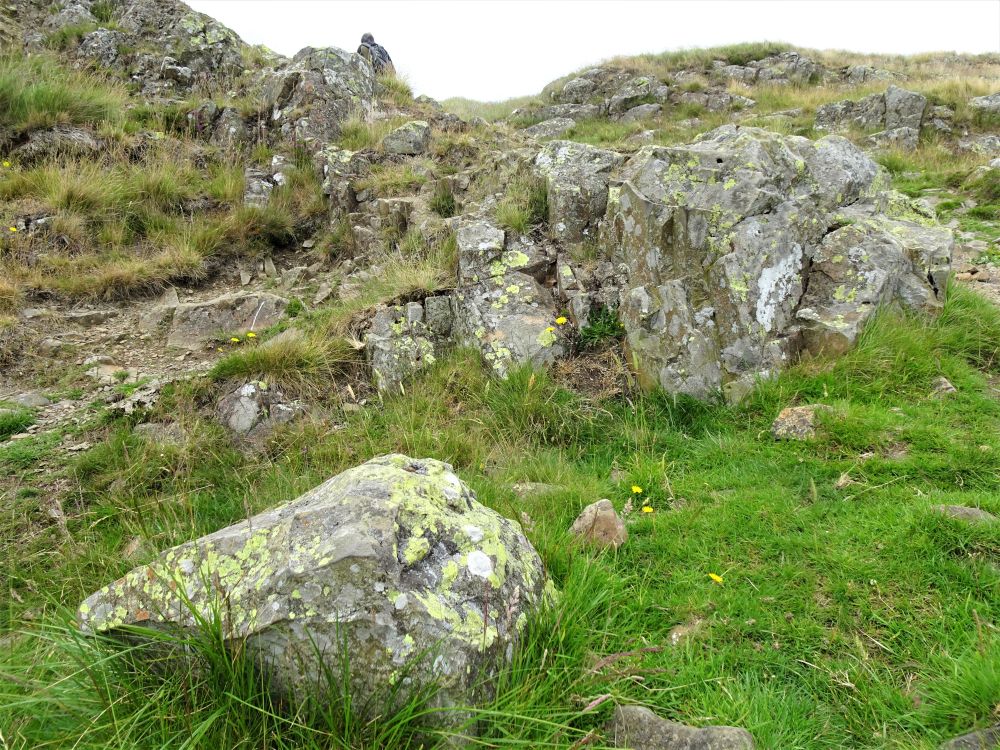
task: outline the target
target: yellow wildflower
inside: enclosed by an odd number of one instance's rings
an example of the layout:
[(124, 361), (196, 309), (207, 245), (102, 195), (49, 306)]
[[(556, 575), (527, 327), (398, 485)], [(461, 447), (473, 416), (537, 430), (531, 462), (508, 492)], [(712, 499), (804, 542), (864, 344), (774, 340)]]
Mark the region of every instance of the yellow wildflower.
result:
[(253, 332), (249, 332), (246, 334), (246, 338), (250, 339), (255, 338), (256, 338), (256, 334)]
[(718, 584), (723, 584), (723, 578), (715, 573), (709, 573), (708, 575), (710, 579), (714, 582)]
[(18, 231), (17, 228), (13, 226), (10, 226), (8, 227), (9, 231), (13, 233)]
[(643, 513), (653, 513), (654, 509), (650, 506), (648, 505), (644, 505), (641, 509), (642, 514)]
[(8, 168), (12, 165), (11, 164), (10, 162), (5, 160), (3, 163), (2, 162), (4, 168)]
[(230, 340), (231, 343), (240, 343), (240, 338), (236, 337), (231, 337)]
[(556, 318), (555, 322), (560, 326), (561, 326), (565, 325), (568, 321), (568, 319), (564, 316), (560, 316)]
[(637, 485), (631, 485), (631, 490), (633, 494), (641, 494), (643, 491), (642, 487), (641, 487)]
[(545, 329), (547, 333), (548, 332), (551, 333), (555, 331), (555, 327), (551, 326), (550, 326)]

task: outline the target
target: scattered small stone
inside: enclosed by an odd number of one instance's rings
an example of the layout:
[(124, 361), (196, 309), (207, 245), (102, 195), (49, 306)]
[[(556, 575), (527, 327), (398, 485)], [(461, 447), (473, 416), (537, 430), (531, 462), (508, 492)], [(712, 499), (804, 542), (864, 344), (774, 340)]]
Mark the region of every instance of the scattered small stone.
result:
[(98, 325), (116, 316), (117, 312), (113, 310), (87, 310), (83, 311), (66, 312), (65, 317), (68, 322), (75, 323), (79, 325), (89, 326)]
[(671, 646), (677, 646), (697, 633), (701, 628), (704, 622), (701, 618), (696, 617), (685, 623), (679, 624), (670, 630), (668, 637)]
[(633, 705), (617, 707), (608, 729), (609, 739), (613, 747), (634, 750), (753, 750), (755, 746), (752, 735), (744, 729), (735, 727), (715, 726), (696, 728), (669, 721), (658, 716), (648, 708)]
[(85, 441), (68, 447), (66, 451), (73, 452), (81, 452), (89, 449), (93, 446), (90, 442)]
[(176, 446), (183, 443), (185, 437), (183, 429), (177, 423), (159, 423), (152, 422), (137, 424), (133, 429), (133, 434), (152, 444)]
[(602, 499), (584, 508), (569, 530), (571, 534), (585, 541), (593, 543), (602, 548), (612, 547), (617, 548), (627, 540), (628, 534), (624, 524), (618, 516), (611, 502), (607, 499)]
[(314, 306), (320, 304), (330, 297), (332, 293), (332, 286), (327, 282), (323, 282), (320, 286), (315, 295), (313, 301)]
[(984, 729), (971, 732), (947, 741), (941, 745), (941, 750), (992, 750), (1000, 747), (1000, 723)]
[(530, 496), (544, 495), (564, 489), (562, 486), (553, 484), (534, 482), (520, 482), (512, 484), (512, 489), (516, 495), (522, 498)]
[(815, 437), (816, 432), (815, 425), (815, 414), (819, 411), (829, 412), (833, 410), (829, 406), (814, 404), (810, 405), (784, 408), (772, 424), (771, 429), (772, 436), (777, 440), (806, 440)]
[(273, 278), (278, 276), (277, 270), (273, 261), (270, 257), (264, 259), (263, 270), (266, 276)]
[(932, 393), (932, 397), (942, 397), (957, 392), (957, 390), (951, 382), (946, 378), (942, 376), (935, 379), (932, 384), (933, 388)]
[(955, 505), (935, 505), (931, 507), (931, 511), (945, 516), (954, 519), (976, 524), (984, 524), (993, 522), (999, 519), (992, 514), (978, 508)]
[(526, 512), (522, 511), (519, 514), (520, 522), (524, 531), (529, 532), (533, 532), (535, 528), (534, 522), (530, 515)]
[(308, 239), (302, 242), (302, 249), (312, 249), (316, 244), (314, 239)]
[(245, 286), (249, 285), (252, 279), (251, 273), (245, 269), (240, 269), (240, 280), (241, 286)]

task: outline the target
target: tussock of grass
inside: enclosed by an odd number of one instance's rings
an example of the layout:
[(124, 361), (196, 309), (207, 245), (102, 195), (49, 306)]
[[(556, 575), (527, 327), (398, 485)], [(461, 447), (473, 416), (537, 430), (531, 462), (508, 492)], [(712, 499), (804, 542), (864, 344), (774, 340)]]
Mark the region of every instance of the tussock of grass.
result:
[(466, 120), (470, 120), (475, 117), (480, 117), (489, 122), (494, 122), (507, 118), (516, 109), (542, 103), (537, 95), (528, 96), (516, 97), (498, 102), (482, 102), (460, 97), (450, 98), (440, 103), (448, 111)]
[(547, 220), (548, 212), (547, 186), (544, 180), (533, 177), (519, 177), (511, 182), (504, 197), (497, 206), (495, 216), (500, 225), (522, 234), (527, 232), (533, 227)]
[(16, 409), (7, 409), (2, 406), (2, 402), (0, 402), (0, 440), (4, 440), (10, 436), (22, 432), (28, 427), (33, 424), (35, 420), (30, 412), (26, 410)]
[(359, 114), (355, 114), (342, 123), (338, 142), (341, 147), (349, 151), (380, 150), (382, 141), (391, 131), (406, 123), (406, 118), (392, 118), (374, 121), (368, 121)]
[(225, 380), (237, 378), (262, 379), (267, 382), (278, 383), (294, 392), (315, 394), (321, 390), (328, 389), (330, 384), (358, 362), (358, 352), (350, 345), (341, 339), (327, 339), (316, 337), (286, 336), (276, 340), (242, 348), (219, 361), (212, 369), (210, 375), (214, 380)]
[(378, 97), (383, 101), (390, 103), (398, 107), (404, 107), (413, 103), (413, 92), (408, 82), (397, 74), (392, 73), (378, 75), (377, 84)]
[(356, 189), (360, 191), (369, 190), (379, 197), (393, 197), (411, 194), (427, 182), (428, 178), (425, 169), (417, 170), (412, 163), (407, 162), (402, 164), (390, 163), (378, 165), (372, 168), (370, 175), (361, 179), (356, 182)]
[(84, 73), (63, 67), (44, 55), (35, 55), (31, 57), (0, 57), (0, 125), (15, 131), (25, 131), (52, 126), (59, 123), (88, 124), (121, 119), (126, 97), (124, 89), (119, 86)]

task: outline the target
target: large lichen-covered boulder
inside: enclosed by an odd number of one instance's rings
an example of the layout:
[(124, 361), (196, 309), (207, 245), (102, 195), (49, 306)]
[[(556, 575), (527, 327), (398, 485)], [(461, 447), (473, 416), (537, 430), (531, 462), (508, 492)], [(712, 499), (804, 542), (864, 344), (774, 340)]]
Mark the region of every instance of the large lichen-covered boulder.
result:
[(844, 350), (879, 306), (896, 303), (914, 309), (935, 309), (950, 262), (953, 241), (950, 232), (917, 215), (895, 218), (885, 213), (890, 204), (885, 175), (870, 158), (844, 138), (831, 135), (817, 141), (728, 124), (701, 137), (693, 144), (671, 148), (645, 147), (623, 168), (621, 188), (612, 188), (601, 236), (601, 249), (624, 273), (619, 310), (631, 356), (643, 384), (704, 397), (723, 389), (732, 399), (742, 396), (758, 378), (772, 375), (805, 349), (812, 352)]
[(580, 243), (589, 238), (595, 238), (597, 225), (604, 213), (607, 205), (608, 186), (611, 173), (624, 162), (624, 156), (615, 152), (572, 141), (551, 141), (538, 153), (534, 166), (547, 180), (550, 234), (553, 239), (571, 243)]
[(376, 90), (376, 80), (372, 67), (359, 55), (333, 47), (317, 49), (307, 47), (297, 53), (288, 66), (271, 75), (264, 86), (264, 100), (271, 113), (271, 120), (286, 138), (291, 135), (317, 151), (339, 135), (341, 123), (355, 112), (366, 113), (372, 109)]
[(85, 632), (107, 632), (131, 625), (194, 630), (200, 617), (209, 621), (221, 615), (225, 639), (242, 644), (256, 659), (275, 693), (288, 700), (303, 699), (329, 687), (320, 677), (324, 665), (337, 674), (346, 656), (356, 705), (400, 680), (407, 684), (434, 681), (440, 689), (436, 699), (440, 705), (467, 705), (489, 695), (498, 671), (509, 660), (528, 619), (551, 592), (539, 557), (517, 524), (483, 506), (447, 463), (389, 454), (336, 476), (293, 501), (168, 551), (90, 596), (78, 608), (78, 623)]

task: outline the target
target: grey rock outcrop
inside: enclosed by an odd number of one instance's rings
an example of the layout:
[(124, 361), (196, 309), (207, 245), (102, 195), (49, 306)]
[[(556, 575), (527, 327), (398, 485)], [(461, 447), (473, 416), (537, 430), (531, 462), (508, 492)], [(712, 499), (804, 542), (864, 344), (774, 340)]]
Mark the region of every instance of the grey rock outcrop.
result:
[(1000, 747), (1000, 723), (950, 739), (941, 745), (940, 750), (995, 750)]
[(225, 396), (219, 401), (216, 411), (220, 423), (238, 437), (252, 442), (264, 439), (278, 426), (290, 422), (303, 413), (304, 409), (300, 404), (288, 401), (280, 391), (275, 388), (258, 383), (252, 382), (243, 385)]
[(755, 744), (752, 735), (743, 728), (719, 726), (701, 728), (691, 727), (663, 719), (646, 707), (630, 705), (616, 707), (608, 732), (613, 747), (634, 750), (754, 750)]
[(625, 157), (618, 153), (571, 141), (552, 141), (547, 143), (535, 159), (535, 168), (547, 180), (549, 215), (549, 231), (553, 239), (570, 243), (579, 243), (595, 237), (597, 225), (604, 213), (607, 205), (608, 185), (612, 171), (623, 163)]
[(475, 495), (444, 462), (392, 455), (375, 459), (336, 476), (293, 501), (168, 551), (91, 595), (78, 607), (78, 623), (85, 632), (112, 632), (129, 625), (195, 630), (198, 618), (221, 616), (224, 638), (241, 644), (253, 656), (275, 693), (289, 701), (302, 700), (327, 686), (321, 678), (323, 665), (337, 673), (349, 654), (351, 689), (359, 705), (400, 679), (405, 687), (433, 681), (439, 689), (434, 701), (440, 706), (467, 705), (489, 698), (498, 672), (510, 658), (527, 621), (549, 596), (541, 561), (517, 524), (478, 504)]
[(844, 138), (832, 135), (818, 141), (729, 125), (702, 136), (692, 145), (669, 148), (645, 147), (621, 170), (622, 185), (611, 189), (599, 247), (623, 273), (619, 315), (627, 332), (627, 345), (643, 384), (703, 397), (722, 389), (732, 398), (740, 398), (757, 378), (773, 375), (802, 351), (842, 352), (854, 341), (863, 325), (880, 305), (897, 304), (916, 309), (938, 309), (954, 241), (949, 230), (889, 217), (885, 175), (873, 161)]
[(538, 123), (523, 129), (522, 132), (528, 136), (541, 139), (557, 137), (565, 133), (574, 127), (576, 123), (573, 119), (566, 117), (556, 117)]
[(893, 131), (903, 128), (911, 129), (919, 133), (924, 121), (928, 108), (927, 99), (921, 94), (890, 85), (884, 93), (871, 95), (859, 100), (845, 100), (820, 106), (816, 111), (816, 128), (820, 130), (835, 131), (853, 127), (869, 130), (878, 129)]
[(989, 115), (996, 115), (1000, 114), (1000, 92), (973, 98), (969, 100), (969, 106), (977, 112)]
[(313, 49), (307, 47), (296, 54), (288, 66), (272, 74), (264, 86), (264, 100), (271, 114), (271, 121), (285, 137), (293, 137), (317, 150), (339, 135), (341, 123), (354, 112), (369, 113), (374, 103), (376, 82), (372, 67), (359, 55), (334, 48)]
[(451, 296), (431, 296), (420, 302), (413, 302), (381, 309), (374, 315), (365, 340), (365, 351), (377, 387), (381, 390), (392, 389), (418, 371), (433, 364), (442, 351), (449, 348), (454, 319)]
[(12, 151), (19, 161), (28, 164), (56, 157), (65, 157), (70, 158), (92, 156), (102, 149), (101, 142), (87, 130), (68, 125), (57, 125), (49, 129), (32, 131), (28, 136), (27, 140)]
[(931, 511), (949, 518), (966, 522), (972, 524), (987, 524), (995, 522), (999, 520), (996, 516), (979, 508), (956, 505), (935, 505), (931, 507)]
[(421, 121), (410, 121), (386, 135), (382, 142), (383, 149), (389, 154), (406, 155), (418, 155), (426, 152), (429, 146), (431, 130), (427, 122)]

